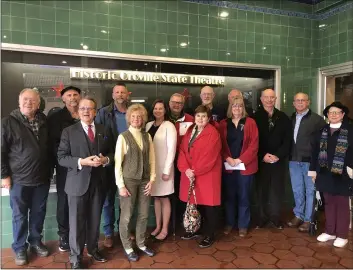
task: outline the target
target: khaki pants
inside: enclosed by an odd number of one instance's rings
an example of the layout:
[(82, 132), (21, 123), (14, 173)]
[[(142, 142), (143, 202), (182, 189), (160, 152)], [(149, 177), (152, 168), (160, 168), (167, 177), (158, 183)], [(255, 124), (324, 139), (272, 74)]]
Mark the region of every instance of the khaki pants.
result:
[(128, 190), (132, 196), (126, 197), (120, 197), (120, 205), (121, 211), (119, 227), (120, 236), (124, 250), (132, 249), (132, 243), (130, 239), (130, 235), (129, 224), (135, 207), (135, 203), (137, 203), (137, 209), (136, 232), (136, 245), (139, 247), (145, 247), (145, 235), (147, 226), (150, 204), (150, 196), (144, 195), (144, 191), (146, 184), (151, 180), (147, 179), (138, 180), (134, 179), (128, 179), (124, 179), (125, 186)]

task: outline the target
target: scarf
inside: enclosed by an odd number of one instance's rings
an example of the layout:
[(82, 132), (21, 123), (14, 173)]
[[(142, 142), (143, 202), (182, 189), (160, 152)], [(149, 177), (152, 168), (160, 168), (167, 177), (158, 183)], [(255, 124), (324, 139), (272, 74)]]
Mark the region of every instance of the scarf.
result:
[[(341, 128), (339, 132), (337, 143), (335, 149), (331, 171), (333, 173), (341, 175), (343, 173), (344, 161), (346, 153), (348, 146), (348, 130), (343, 128)], [(327, 127), (323, 129), (323, 130), (320, 141), (320, 150), (318, 159), (320, 167), (324, 168), (328, 168), (327, 153), (327, 148), (328, 134), (330, 131), (328, 127)]]

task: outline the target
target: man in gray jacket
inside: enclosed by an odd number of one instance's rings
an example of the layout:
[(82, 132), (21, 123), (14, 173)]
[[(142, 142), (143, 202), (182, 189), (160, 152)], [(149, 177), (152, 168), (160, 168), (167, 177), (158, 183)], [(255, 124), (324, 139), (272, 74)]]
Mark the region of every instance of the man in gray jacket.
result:
[(292, 115), (292, 133), (293, 135), (290, 160), (289, 165), (291, 181), (295, 201), (294, 214), (294, 218), (286, 224), (290, 227), (298, 227), (299, 232), (308, 232), (309, 229), (313, 206), (313, 201), (315, 194), (314, 184), (312, 180), (308, 175), (312, 152), (312, 144), (318, 132), (325, 124), (325, 122), (323, 118), (309, 109), (310, 102), (308, 94), (303, 93), (297, 93), (294, 97), (293, 105), (297, 111)]

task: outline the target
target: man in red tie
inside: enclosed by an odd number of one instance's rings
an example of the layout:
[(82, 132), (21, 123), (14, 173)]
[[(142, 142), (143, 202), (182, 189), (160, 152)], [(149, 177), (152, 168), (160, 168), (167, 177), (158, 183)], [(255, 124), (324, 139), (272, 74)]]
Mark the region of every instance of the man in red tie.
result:
[(65, 187), (65, 191), (68, 196), (70, 233), (69, 231), (70, 256), (71, 268), (76, 269), (83, 268), (82, 263), (82, 256), (85, 243), (87, 244), (88, 255), (98, 262), (105, 262), (106, 260), (101, 254), (98, 249), (99, 227), (103, 201), (103, 192), (105, 189), (105, 180), (106, 166), (109, 166), (113, 160), (114, 146), (112, 136), (109, 130), (105, 129), (103, 125), (95, 124), (94, 120), (97, 104), (93, 98), (85, 97), (79, 102), (79, 110), (80, 122), (64, 129), (62, 133), (60, 144), (58, 150), (58, 161), (61, 166), (68, 168), (68, 170)]

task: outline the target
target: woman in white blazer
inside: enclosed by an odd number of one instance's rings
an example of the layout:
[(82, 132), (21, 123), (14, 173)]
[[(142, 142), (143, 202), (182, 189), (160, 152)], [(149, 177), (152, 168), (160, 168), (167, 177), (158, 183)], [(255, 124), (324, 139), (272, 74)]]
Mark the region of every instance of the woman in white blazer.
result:
[(167, 120), (166, 105), (163, 100), (156, 100), (152, 106), (152, 116), (154, 120), (146, 124), (146, 131), (152, 136), (155, 151), (156, 171), (156, 180), (152, 187), (151, 195), (154, 197), (154, 204), (156, 220), (156, 229), (150, 234), (156, 239), (162, 241), (167, 238), (171, 210), (170, 195), (174, 193), (174, 160), (176, 151), (177, 137), (177, 133), (174, 125)]

